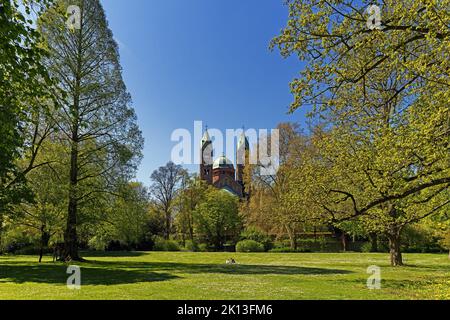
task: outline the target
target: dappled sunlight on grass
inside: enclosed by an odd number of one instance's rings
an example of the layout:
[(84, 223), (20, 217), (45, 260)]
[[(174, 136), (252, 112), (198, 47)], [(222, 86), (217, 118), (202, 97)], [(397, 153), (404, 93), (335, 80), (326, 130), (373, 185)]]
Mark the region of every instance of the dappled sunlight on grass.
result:
[[(407, 266), (399, 268), (390, 268), (387, 254), (365, 254), (355, 253), (321, 254), (304, 253), (292, 254), (277, 253), (269, 254), (167, 252), (117, 252), (113, 253), (85, 252), (86, 262), (77, 264), (81, 267), (82, 277), (82, 289), (77, 292), (66, 288), (66, 264), (51, 262), (50, 257), (45, 257), (44, 263), (38, 264), (35, 256), (0, 256), (0, 299), (422, 299), (448, 299), (450, 292), (450, 262), (445, 255), (419, 254), (405, 254)], [(366, 286), (367, 276), (366, 270), (369, 265), (380, 265), (382, 273), (382, 288), (378, 290), (369, 290)], [(237, 261), (237, 265), (226, 265), (224, 261), (232, 256)]]

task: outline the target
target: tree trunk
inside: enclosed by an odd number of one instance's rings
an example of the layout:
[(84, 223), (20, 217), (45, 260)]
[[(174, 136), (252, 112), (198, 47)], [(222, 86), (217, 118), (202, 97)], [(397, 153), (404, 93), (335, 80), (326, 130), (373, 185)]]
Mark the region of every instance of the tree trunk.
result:
[(221, 236), (219, 235), (216, 242), (215, 246), (217, 251), (222, 251), (224, 247), (223, 245), (223, 241)]
[(166, 215), (165, 213), (166, 219), (166, 226), (165, 239), (168, 240), (170, 239), (171, 222), (171, 217), (170, 213), (166, 211)]
[(48, 247), (48, 244), (50, 239), (50, 235), (49, 233), (45, 231), (45, 225), (42, 225), (41, 228), (41, 237), (40, 246), (39, 263), (43, 262), (42, 261), (42, 258), (44, 253), (44, 249)]
[[(79, 256), (78, 247), (77, 226), (78, 204), (78, 178), (79, 138), (80, 116), (80, 103), (82, 76), (82, 58), (83, 54), (82, 41), (83, 29), (84, 23), (82, 14), (80, 24), (80, 29), (76, 32), (78, 33), (76, 59), (75, 84), (73, 92), (73, 100), (71, 126), (71, 161), (70, 174), (69, 197), (67, 223), (64, 235), (64, 251), (62, 257), (63, 261), (85, 261)], [(81, 10), (84, 11), (84, 3), (83, 1)]]
[(400, 234), (392, 234), (394, 235), (389, 235), (389, 242), (390, 254), (391, 266), (402, 266), (403, 264), (402, 255), (400, 247)]
[(347, 250), (347, 238), (345, 232), (342, 231), (341, 236), (341, 240), (343, 252), (346, 252)]
[(189, 237), (192, 242), (194, 242), (194, 233), (193, 228), (191, 225), (189, 228)]
[(64, 250), (63, 259), (65, 261), (81, 261), (78, 250), (77, 225), (78, 197), (77, 199), (78, 170), (78, 145), (75, 137), (75, 140), (72, 145), (71, 156), (70, 183), (69, 200), (68, 209), (68, 213), (66, 229), (64, 236), (64, 242), (65, 246)]
[(290, 243), (290, 247), (291, 249), (296, 251), (297, 249), (297, 241), (295, 231), (290, 228), (290, 227), (286, 225), (286, 231), (287, 231)]
[(369, 235), (370, 240), (371, 244), (371, 247), (370, 252), (378, 252), (378, 238), (376, 233), (372, 233), (370, 234)]
[(3, 215), (2, 217), (3, 213), (2, 207), (0, 204), (0, 253), (2, 253), (2, 247), (3, 249), (2, 245), (3, 237), (2, 239), (3, 233)]

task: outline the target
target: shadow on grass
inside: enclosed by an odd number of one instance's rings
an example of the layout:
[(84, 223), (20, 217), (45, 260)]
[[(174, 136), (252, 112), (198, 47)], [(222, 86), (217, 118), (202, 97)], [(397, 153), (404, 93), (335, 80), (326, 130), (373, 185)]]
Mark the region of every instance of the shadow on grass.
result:
[(348, 270), (320, 268), (289, 266), (269, 265), (254, 265), (238, 264), (234, 265), (218, 264), (197, 264), (185, 263), (163, 262), (122, 262), (100, 261), (90, 261), (91, 264), (98, 266), (110, 267), (115, 266), (119, 268), (133, 268), (157, 271), (195, 274), (199, 274), (203, 273), (208, 274), (213, 274), (217, 273), (239, 275), (266, 275), (270, 274), (287, 275), (292, 275), (309, 274), (313, 275), (342, 274), (354, 273)]
[[(126, 284), (144, 282), (153, 282), (171, 280), (179, 277), (165, 273), (158, 273), (148, 270), (140, 270), (136, 269), (130, 270), (118, 268), (108, 267), (97, 268), (81, 264), (81, 281), (82, 285), (107, 285)], [(0, 264), (0, 283), (23, 283), (27, 282), (40, 283), (52, 283), (65, 284), (69, 276), (66, 272), (67, 266), (59, 263), (54, 264), (43, 264), (39, 265), (25, 264)]]
[(82, 257), (88, 257), (87, 260), (91, 257), (137, 257), (141, 256), (148, 255), (148, 252), (140, 251), (81, 251), (80, 253)]

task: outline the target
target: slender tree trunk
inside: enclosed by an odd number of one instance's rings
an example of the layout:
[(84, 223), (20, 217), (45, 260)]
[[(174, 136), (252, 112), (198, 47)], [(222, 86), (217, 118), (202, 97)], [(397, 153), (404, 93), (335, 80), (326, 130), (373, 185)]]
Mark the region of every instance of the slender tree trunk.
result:
[(171, 217), (170, 212), (166, 211), (165, 215), (166, 217), (166, 228), (165, 239), (168, 240), (170, 239), (171, 223)]
[(286, 229), (289, 239), (290, 243), (290, 247), (291, 249), (296, 251), (297, 249), (297, 241), (295, 231), (292, 229), (287, 225), (286, 224)]
[(193, 216), (192, 211), (193, 213), (194, 208), (191, 208), (191, 210), (189, 214), (189, 228), (188, 226), (189, 232), (189, 236), (191, 241), (194, 242), (194, 235), (193, 220)]
[(45, 229), (45, 227), (47, 226), (43, 225), (41, 227), (41, 235), (40, 246), (39, 263), (43, 262), (42, 261), (42, 258), (44, 253), (44, 249), (48, 247), (48, 244), (50, 239), (50, 235)]
[(345, 232), (342, 231), (341, 236), (341, 240), (343, 252), (346, 252), (347, 250), (347, 238)]
[(223, 244), (222, 237), (223, 236), (219, 235), (218, 234), (217, 239), (215, 246), (217, 251), (221, 251), (223, 248)]
[(400, 245), (401, 245), (400, 240), (400, 234), (392, 234), (388, 236), (389, 240), (391, 266), (402, 266), (403, 264), (402, 255)]
[(0, 252), (1, 254), (3, 249), (2, 245), (3, 227), (3, 212), (1, 204), (0, 206)]
[(64, 236), (65, 244), (64, 260), (68, 261), (72, 260), (77, 261), (81, 260), (79, 256), (78, 248), (77, 227), (78, 200), (77, 197), (78, 173), (78, 145), (75, 138), (75, 140), (72, 144), (71, 157), (70, 182), (69, 200), (68, 209), (68, 213), (66, 229)]
[(80, 106), (82, 62), (82, 37), (83, 21), (81, 16), (81, 27), (78, 31), (77, 64), (75, 86), (73, 93), (72, 126), (71, 149), (71, 158), (70, 177), (69, 196), (68, 211), (67, 224), (64, 236), (65, 244), (63, 259), (66, 261), (82, 261), (79, 255), (78, 248), (77, 226), (78, 204), (78, 163), (79, 151), (78, 146), (79, 140)]
[(189, 236), (191, 241), (194, 242), (194, 233), (192, 225), (190, 225), (189, 228)]
[(369, 235), (370, 240), (371, 244), (371, 247), (370, 252), (378, 252), (378, 238), (376, 233), (372, 233), (370, 234)]

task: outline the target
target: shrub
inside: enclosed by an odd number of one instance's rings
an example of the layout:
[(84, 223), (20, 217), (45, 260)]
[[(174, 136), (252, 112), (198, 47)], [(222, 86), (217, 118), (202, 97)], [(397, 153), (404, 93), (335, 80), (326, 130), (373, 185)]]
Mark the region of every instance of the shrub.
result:
[(198, 251), (201, 252), (208, 252), (208, 245), (206, 243), (202, 243), (198, 245)]
[(178, 243), (176, 241), (172, 240), (167, 240), (161, 237), (157, 236), (156, 236), (154, 240), (154, 245), (153, 250), (156, 251), (180, 251), (180, 247)]
[(268, 251), (273, 248), (273, 242), (271, 237), (259, 229), (251, 226), (242, 232), (240, 236), (241, 240), (253, 240), (262, 244), (263, 244), (265, 251)]
[(365, 253), (369, 253), (372, 252), (372, 244), (369, 242), (365, 242), (361, 247), (361, 252)]
[(239, 252), (264, 252), (264, 245), (256, 241), (252, 240), (245, 240), (238, 242), (236, 245), (236, 251)]
[(290, 247), (276, 247), (278, 248), (274, 248), (269, 251), (269, 252), (274, 253), (291, 253), (298, 252)]
[(180, 245), (174, 240), (166, 240), (167, 244), (167, 251), (180, 251), (181, 249), (180, 250)]
[(88, 245), (89, 249), (93, 250), (97, 250), (100, 251), (105, 250), (108, 244), (107, 244), (106, 240), (99, 236), (94, 236), (88, 241)]
[(195, 252), (199, 251), (199, 249), (198, 245), (195, 241), (189, 240), (188, 239), (185, 243), (185, 248), (186, 250), (191, 252)]

